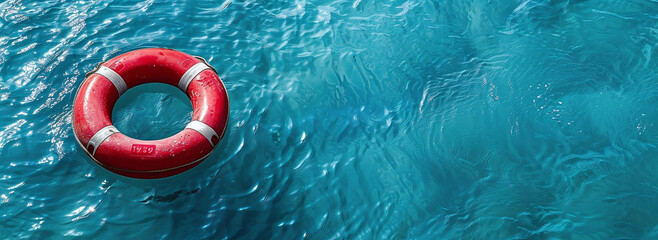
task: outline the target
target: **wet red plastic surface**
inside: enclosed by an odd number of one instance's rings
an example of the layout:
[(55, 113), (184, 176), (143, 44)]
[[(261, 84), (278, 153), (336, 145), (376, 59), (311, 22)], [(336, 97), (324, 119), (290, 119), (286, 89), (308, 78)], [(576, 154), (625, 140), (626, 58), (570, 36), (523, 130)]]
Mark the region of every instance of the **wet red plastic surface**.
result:
[[(164, 139), (149, 141), (134, 139), (120, 133), (115, 133), (102, 142), (92, 157), (103, 167), (115, 173), (134, 178), (161, 178), (171, 176), (185, 171), (200, 163), (214, 148), (203, 135), (194, 130), (185, 129), (175, 135)], [(191, 67), (202, 61), (192, 56), (172, 49), (153, 48), (132, 51), (116, 57), (102, 64), (118, 73), (124, 80), (129, 88), (146, 83), (159, 82), (177, 86), (182, 75)], [(82, 145), (86, 147), (92, 136), (101, 129), (112, 124), (111, 119), (112, 110), (119, 97), (117, 90), (110, 80), (99, 74), (91, 74), (80, 87), (74, 103), (73, 125), (76, 136)], [(192, 102), (193, 112), (192, 120), (200, 121), (213, 128), (220, 137), (225, 133), (229, 110), (229, 103), (225, 87), (215, 72), (209, 68), (197, 75), (189, 85), (186, 93)], [(93, 153), (93, 149), (88, 149), (88, 154)]]

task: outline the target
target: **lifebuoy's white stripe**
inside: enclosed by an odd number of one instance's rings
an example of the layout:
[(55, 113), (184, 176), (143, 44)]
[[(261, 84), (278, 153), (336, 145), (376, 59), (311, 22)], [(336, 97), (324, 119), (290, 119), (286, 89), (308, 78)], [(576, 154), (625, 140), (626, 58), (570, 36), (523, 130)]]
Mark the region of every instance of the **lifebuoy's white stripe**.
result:
[(87, 150), (91, 146), (93, 146), (92, 156), (94, 156), (96, 151), (102, 142), (104, 141), (110, 136), (115, 133), (119, 133), (118, 129), (112, 125), (103, 128), (96, 132), (89, 141), (87, 145)]
[(121, 76), (113, 70), (109, 68), (104, 66), (100, 66), (94, 73), (101, 75), (105, 77), (113, 83), (113, 84), (116, 88), (119, 94), (119, 96), (123, 94), (127, 89), (127, 86), (125, 82)]
[(212, 137), (217, 137), (215, 138), (219, 139), (219, 136), (217, 134), (211, 127), (204, 123), (200, 121), (191, 121), (186, 127), (187, 129), (191, 129), (197, 131), (207, 139), (214, 148), (215, 145), (212, 140)]
[(203, 62), (199, 62), (191, 67), (191, 68), (187, 70), (181, 78), (178, 84), (179, 89), (186, 93), (189, 85), (194, 78), (200, 73), (205, 70), (210, 68), (208, 65)]

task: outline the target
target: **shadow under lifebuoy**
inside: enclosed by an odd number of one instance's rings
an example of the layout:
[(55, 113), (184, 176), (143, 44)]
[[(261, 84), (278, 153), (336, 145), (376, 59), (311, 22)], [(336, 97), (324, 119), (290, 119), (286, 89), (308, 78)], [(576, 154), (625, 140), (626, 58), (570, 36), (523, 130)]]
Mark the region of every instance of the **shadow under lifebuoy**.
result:
[(229, 159), (225, 158), (225, 152), (232, 129), (228, 126), (225, 134), (211, 154), (197, 166), (185, 172), (169, 177), (158, 179), (139, 179), (122, 176), (114, 173), (102, 167), (95, 162), (83, 151), (78, 151), (78, 155), (86, 159), (87, 163), (93, 166), (92, 172), (87, 174), (99, 179), (103, 179), (104, 187), (109, 188), (115, 184), (137, 188), (138, 191), (148, 195), (135, 200), (142, 203), (155, 202), (172, 202), (184, 196), (190, 196), (200, 191), (213, 182), (222, 165), (226, 163)]

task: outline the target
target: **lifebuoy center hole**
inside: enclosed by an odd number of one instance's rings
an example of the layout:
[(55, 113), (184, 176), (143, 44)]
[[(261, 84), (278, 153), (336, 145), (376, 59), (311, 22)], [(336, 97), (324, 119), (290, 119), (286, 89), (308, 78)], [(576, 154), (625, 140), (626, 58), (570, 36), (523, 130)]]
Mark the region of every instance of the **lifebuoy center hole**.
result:
[(122, 133), (133, 138), (143, 140), (154, 140), (166, 138), (174, 135), (183, 130), (187, 124), (191, 121), (193, 109), (189, 98), (180, 90), (176, 87), (162, 83), (148, 83), (133, 87), (125, 92), (118, 100), (113, 108), (112, 119), (114, 126)]

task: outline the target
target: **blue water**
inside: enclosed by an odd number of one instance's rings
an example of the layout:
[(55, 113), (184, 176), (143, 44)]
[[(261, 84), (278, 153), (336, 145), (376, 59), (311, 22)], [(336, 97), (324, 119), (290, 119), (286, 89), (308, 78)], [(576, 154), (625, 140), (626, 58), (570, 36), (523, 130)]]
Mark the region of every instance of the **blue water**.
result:
[[(496, 0), (313, 0), (265, 1), (243, 0), (209, 1), (36, 1), (4, 0), (0, 6), (0, 239), (213, 239), (658, 239), (658, 59), (658, 2), (646, 0)], [(124, 52), (145, 47), (169, 47), (206, 58), (224, 80), (231, 100), (229, 132), (209, 160), (188, 172), (165, 180), (147, 181), (118, 177), (90, 161), (75, 141), (71, 126), (72, 104), (77, 87), (98, 63)], [(149, 140), (169, 136), (182, 129), (190, 118), (190, 103), (172, 87), (155, 86), (134, 89), (122, 97), (114, 112), (115, 125), (129, 135)]]

